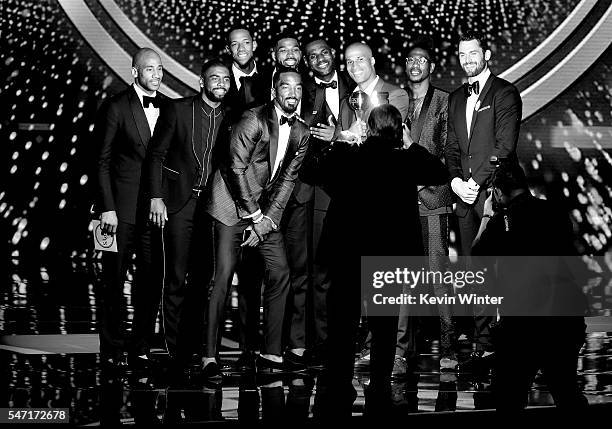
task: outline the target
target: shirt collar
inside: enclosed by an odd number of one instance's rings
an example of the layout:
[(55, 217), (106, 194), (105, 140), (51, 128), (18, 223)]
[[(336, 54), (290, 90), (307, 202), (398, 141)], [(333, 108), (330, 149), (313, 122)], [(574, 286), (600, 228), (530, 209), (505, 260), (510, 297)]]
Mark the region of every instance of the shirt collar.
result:
[(249, 73), (245, 73), (241, 70), (233, 63), (232, 64), (232, 71), (236, 80), (240, 79), (240, 77), (250, 77), (254, 75), (256, 73), (258, 73), (256, 64), (255, 62), (253, 70)]
[(335, 80), (337, 83), (338, 81), (337, 71), (334, 71), (334, 74), (331, 80), (327, 81), (322, 80), (317, 77), (314, 77), (315, 84), (328, 83)]
[(156, 93), (158, 92), (154, 91), (152, 96), (150, 96), (143, 91), (136, 83), (133, 83), (132, 85), (138, 96), (140, 101), (141, 105), (143, 105), (143, 97), (145, 96), (154, 97), (158, 94)]
[(480, 91), (483, 88), (487, 80), (491, 74), (490, 68), (488, 67), (478, 75), (474, 77), (470, 78), (468, 78), (468, 82), (471, 84), (476, 81), (480, 82), (479, 83)]
[(377, 75), (375, 79), (367, 86), (363, 92), (364, 92), (369, 96), (371, 96), (372, 93), (379, 80), (380, 79), (378, 75)]

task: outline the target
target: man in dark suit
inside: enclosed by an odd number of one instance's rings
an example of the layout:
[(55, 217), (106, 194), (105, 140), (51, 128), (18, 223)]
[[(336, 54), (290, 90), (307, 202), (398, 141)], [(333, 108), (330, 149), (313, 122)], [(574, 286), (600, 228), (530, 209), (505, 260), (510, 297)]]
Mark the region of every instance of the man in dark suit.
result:
[[(329, 282), (326, 268), (318, 262), (314, 251), (318, 243), (322, 224), (329, 202), (329, 197), (322, 189), (300, 181), (294, 192), (295, 200), (303, 202), (302, 206), (305, 211), (302, 222), (293, 222), (303, 227), (289, 229), (284, 237), (288, 241), (294, 236), (296, 256), (302, 258), (303, 264), (294, 264), (303, 267), (301, 271), (292, 272), (292, 293), (289, 298), (287, 315), (291, 318), (290, 340), (288, 347), (292, 353), (302, 355), (305, 347), (307, 288), (312, 284), (313, 319), (314, 331), (310, 356), (316, 361), (324, 354), (324, 342), (327, 336), (327, 323), (326, 298)], [(305, 47), (305, 61), (315, 77), (306, 79), (304, 86), (304, 94), (302, 102), (302, 116), (310, 127), (311, 136), (310, 150), (325, 145), (333, 139), (341, 101), (350, 93), (353, 83), (346, 72), (339, 71), (336, 66), (336, 51), (324, 40), (319, 39), (309, 42)], [(297, 230), (300, 234), (291, 234)]]
[(377, 74), (375, 68), (375, 60), (369, 46), (363, 43), (353, 43), (346, 48), (345, 53), (346, 67), (350, 76), (357, 85), (357, 89), (367, 94), (369, 98), (369, 103), (360, 120), (356, 113), (350, 106), (348, 102), (348, 97), (341, 101), (337, 132), (344, 131), (338, 138), (342, 139), (351, 140), (365, 135), (367, 119), (372, 108), (379, 104), (389, 103), (395, 106), (400, 112), (404, 121), (408, 112), (409, 97), (406, 91), (380, 78)]
[[(447, 145), (445, 151), (446, 160), (451, 178), (451, 188), (458, 197), (456, 211), (458, 217), (462, 256), (471, 255), (471, 246), (479, 227), (486, 195), (494, 168), (489, 161), (492, 156), (518, 164), (516, 149), (518, 140), (522, 109), (522, 102), (517, 88), (510, 83), (492, 74), (487, 63), (491, 57), (491, 52), (486, 46), (483, 37), (477, 33), (469, 32), (461, 36), (459, 44), (459, 57), (460, 63), (468, 78), (468, 83), (453, 92), (449, 98)], [(489, 325), (492, 318), (481, 316), (483, 309), (474, 307), (476, 329), (475, 336), (478, 351), (472, 358), (486, 357), (492, 350), (489, 338)]]
[[(148, 357), (162, 287), (160, 266), (154, 243), (156, 235), (147, 224), (148, 187), (146, 169), (144, 163), (150, 140), (159, 115), (159, 105), (165, 97), (158, 92), (163, 75), (163, 69), (159, 55), (151, 49), (142, 48), (132, 57), (132, 74), (135, 83), (103, 104), (97, 117), (95, 127), (95, 137), (99, 152), (97, 173), (98, 185), (96, 207), (100, 212), (101, 230), (115, 235), (118, 252), (103, 252), (103, 270), (104, 284), (102, 314), (100, 326), (100, 351), (103, 363), (115, 366), (122, 363), (122, 354), (128, 350), (130, 354), (130, 365), (149, 366)], [(124, 318), (121, 310), (123, 286), (133, 252), (136, 251), (136, 272), (132, 291), (134, 310), (131, 340), (124, 335), (121, 328)]]
[(230, 69), (231, 79), (231, 86), (225, 98), (225, 104), (231, 107), (232, 117), (232, 123), (236, 123), (240, 118), (244, 111), (253, 107), (264, 104), (269, 100), (269, 90), (267, 90), (269, 83), (265, 81), (268, 74), (265, 70), (260, 70), (257, 65), (254, 58), (254, 52), (257, 47), (257, 42), (253, 39), (249, 30), (242, 28), (235, 28), (229, 32), (226, 49), (232, 58), (232, 63)]
[[(217, 60), (210, 60), (203, 65), (200, 78), (201, 93), (195, 96), (180, 99), (171, 104), (162, 112), (158, 131), (151, 142), (150, 173), (151, 194), (150, 211), (150, 220), (163, 229), (165, 267), (163, 305), (164, 328), (167, 347), (177, 369), (184, 367), (193, 353), (202, 351), (193, 348), (203, 344), (203, 319), (202, 310), (205, 306), (206, 289), (212, 274), (211, 224), (204, 205), (210, 189), (211, 178), (224, 148), (222, 142), (225, 134), (229, 133), (229, 121), (225, 120), (225, 110), (223, 100), (230, 86), (230, 75), (227, 66)], [(190, 308), (183, 305), (187, 293)], [(189, 273), (189, 283), (186, 287), (186, 274)]]
[[(261, 368), (282, 368), (281, 333), (290, 274), (282, 235), (279, 229), (284, 211), (293, 189), (296, 177), (307, 149), (309, 136), (307, 127), (296, 118), (296, 110), (302, 96), (301, 76), (293, 69), (279, 68), (274, 77), (274, 100), (266, 105), (247, 110), (238, 124), (234, 127), (230, 141), (228, 162), (215, 173), (212, 192), (207, 211), (214, 219), (214, 253), (215, 269), (208, 306), (206, 352), (204, 362), (206, 376), (218, 375), (217, 348), (227, 293), (235, 269), (239, 251), (251, 247), (263, 258), (265, 266), (264, 313), (264, 345), (256, 365)], [(257, 344), (244, 344), (245, 349), (255, 350)], [(260, 282), (249, 282), (258, 292)]]
[[(435, 67), (430, 47), (424, 42), (412, 46), (406, 59), (406, 69), (410, 91), (410, 101), (408, 114), (406, 121), (410, 128), (410, 137), (416, 143), (424, 147), (432, 154), (443, 162), (447, 131), (448, 93), (431, 85), (431, 75)], [(453, 195), (448, 183), (440, 186), (418, 186), (419, 210), (425, 253), (428, 257), (429, 270), (444, 272), (449, 242), (448, 217), (452, 210)], [(417, 356), (416, 343), (416, 318), (410, 314), (408, 305), (400, 305), (395, 363), (393, 371), (394, 376), (402, 376), (412, 366)], [(457, 365), (456, 355), (453, 349), (454, 335), (451, 305), (441, 303), (437, 306), (440, 318), (440, 369), (453, 370)], [(453, 291), (443, 284), (435, 284), (432, 289), (436, 296), (452, 295)]]

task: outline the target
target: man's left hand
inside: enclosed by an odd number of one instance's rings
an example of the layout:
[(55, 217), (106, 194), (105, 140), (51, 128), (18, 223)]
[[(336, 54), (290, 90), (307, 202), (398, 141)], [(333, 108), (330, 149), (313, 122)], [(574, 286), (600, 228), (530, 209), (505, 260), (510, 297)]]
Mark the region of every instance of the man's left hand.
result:
[(264, 216), (263, 220), (258, 223), (253, 224), (253, 229), (255, 233), (264, 239), (266, 235), (273, 231), (274, 231), (274, 226), (272, 222), (269, 218), (265, 217)]

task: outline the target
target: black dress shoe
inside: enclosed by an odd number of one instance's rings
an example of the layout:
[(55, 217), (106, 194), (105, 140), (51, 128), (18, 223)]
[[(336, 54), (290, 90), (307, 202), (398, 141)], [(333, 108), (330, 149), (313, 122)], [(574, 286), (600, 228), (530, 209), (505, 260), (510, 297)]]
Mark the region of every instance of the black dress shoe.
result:
[(284, 355), (283, 361), (285, 369), (292, 371), (299, 371), (307, 369), (306, 362), (306, 357), (298, 355), (290, 351), (286, 351)]
[(216, 362), (212, 361), (214, 362), (210, 362), (202, 367), (202, 376), (206, 378), (221, 378), (222, 376), (219, 365)]
[(283, 362), (276, 362), (263, 357), (259, 355), (256, 360), (256, 367), (257, 371), (272, 371), (270, 372), (278, 371), (283, 371), (285, 368)]
[(254, 352), (250, 351), (243, 351), (240, 356), (236, 362), (236, 369), (240, 371), (254, 371), (256, 366), (256, 356)]
[(153, 370), (154, 366), (154, 362), (147, 357), (143, 357), (135, 355), (130, 355), (128, 358), (128, 366), (130, 370), (137, 371), (147, 372)]
[(495, 354), (493, 353), (484, 356), (482, 351), (471, 352), (469, 358), (462, 362), (457, 365), (457, 372), (463, 373), (482, 374), (488, 373), (493, 366), (494, 362)]

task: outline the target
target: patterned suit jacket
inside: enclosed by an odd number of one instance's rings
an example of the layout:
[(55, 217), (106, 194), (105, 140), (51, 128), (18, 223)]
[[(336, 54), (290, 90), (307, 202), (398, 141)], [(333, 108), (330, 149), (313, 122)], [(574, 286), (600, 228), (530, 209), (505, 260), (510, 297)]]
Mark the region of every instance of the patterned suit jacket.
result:
[(283, 212), (292, 193), (297, 176), (308, 147), (309, 134), (308, 127), (297, 120), (291, 128), (287, 149), (282, 162), (273, 178), (271, 175), (276, 155), (279, 134), (277, 115), (272, 101), (267, 104), (247, 110), (232, 131), (229, 146), (228, 161), (218, 169), (214, 176), (211, 194), (207, 204), (208, 213), (223, 224), (233, 226), (246, 216), (255, 212), (259, 209), (273, 221), (276, 225), (280, 225)]
[[(430, 85), (428, 92), (423, 103), (419, 117), (415, 119), (413, 123), (409, 124), (412, 138), (415, 142), (424, 147), (444, 163), (444, 153), (447, 137), (448, 97), (447, 92)], [(426, 186), (421, 188), (419, 192), (419, 199), (421, 215), (431, 215), (452, 211), (453, 193), (448, 183), (440, 186)], [(406, 123), (410, 122), (407, 117)]]

